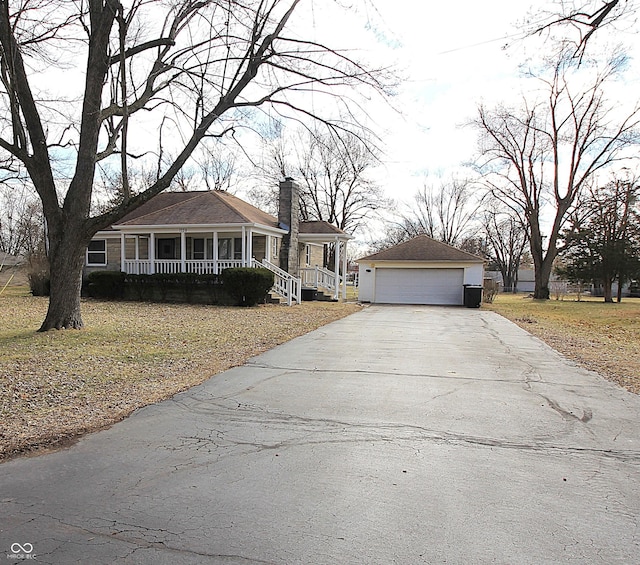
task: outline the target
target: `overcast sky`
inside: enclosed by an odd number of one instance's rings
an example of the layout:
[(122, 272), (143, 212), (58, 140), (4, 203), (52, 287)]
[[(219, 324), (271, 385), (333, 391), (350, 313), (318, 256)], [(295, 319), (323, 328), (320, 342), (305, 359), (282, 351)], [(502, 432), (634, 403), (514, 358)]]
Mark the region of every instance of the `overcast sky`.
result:
[[(422, 2), (410, 0), (377, 0), (380, 12), (390, 30), (398, 39), (399, 62), (407, 76), (398, 96), (404, 118), (394, 122), (387, 145), (389, 155), (387, 183), (395, 184), (394, 179), (402, 174), (407, 184), (414, 175), (416, 184), (420, 185), (419, 178), (424, 172), (447, 174), (462, 162), (471, 158), (475, 148), (475, 134), (463, 125), (473, 115), (476, 104), (483, 98), (500, 98), (517, 73), (517, 62), (503, 48), (515, 30), (513, 24), (527, 12), (525, 2), (497, 0), (490, 1)], [(400, 186), (388, 187), (391, 191), (406, 193)], [(403, 10), (397, 9), (403, 5), (407, 7)]]
[[(328, 26), (338, 44), (355, 45), (374, 60), (395, 62), (405, 78), (392, 102), (402, 113), (383, 111), (373, 104), (372, 116), (380, 130), (385, 131), (386, 153), (378, 178), (388, 195), (402, 201), (410, 201), (423, 183), (424, 174), (448, 176), (461, 169), (460, 164), (473, 159), (476, 148), (476, 133), (463, 125), (473, 117), (479, 101), (484, 101), (489, 105), (521, 99), (524, 86), (519, 77), (519, 67), (528, 53), (540, 47), (540, 40), (523, 39), (523, 21), (528, 18), (539, 18), (550, 2), (539, 0), (458, 0), (454, 2), (430, 2), (423, 0), (364, 0), (367, 5), (352, 12), (352, 19), (328, 20), (331, 16), (320, 8), (321, 0), (314, 1), (316, 28)], [(632, 63), (630, 75), (638, 76), (639, 63)], [(640, 89), (632, 88), (628, 95), (637, 97)], [(630, 33), (626, 40), (634, 39)]]

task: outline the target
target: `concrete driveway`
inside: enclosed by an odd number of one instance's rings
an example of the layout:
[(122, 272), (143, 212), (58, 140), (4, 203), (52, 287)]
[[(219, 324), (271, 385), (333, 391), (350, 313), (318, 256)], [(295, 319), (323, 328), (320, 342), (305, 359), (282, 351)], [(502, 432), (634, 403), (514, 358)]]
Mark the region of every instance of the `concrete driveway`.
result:
[(522, 330), (491, 312), (461, 308), (372, 306), (352, 316), (283, 345), (166, 402), (145, 408), (121, 424), (87, 437), (68, 450), (39, 457), (16, 460), (0, 466), (0, 563), (15, 563), (20, 556), (51, 564), (415, 564), (640, 563), (640, 399), (576, 366)]

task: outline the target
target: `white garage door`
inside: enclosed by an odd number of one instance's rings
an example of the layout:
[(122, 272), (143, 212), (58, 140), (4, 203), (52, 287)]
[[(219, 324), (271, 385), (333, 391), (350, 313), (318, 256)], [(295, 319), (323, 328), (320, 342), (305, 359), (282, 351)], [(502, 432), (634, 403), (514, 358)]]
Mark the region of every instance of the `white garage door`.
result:
[(463, 305), (463, 289), (464, 269), (383, 269), (377, 268), (375, 279), (375, 302), (381, 303), (404, 304)]

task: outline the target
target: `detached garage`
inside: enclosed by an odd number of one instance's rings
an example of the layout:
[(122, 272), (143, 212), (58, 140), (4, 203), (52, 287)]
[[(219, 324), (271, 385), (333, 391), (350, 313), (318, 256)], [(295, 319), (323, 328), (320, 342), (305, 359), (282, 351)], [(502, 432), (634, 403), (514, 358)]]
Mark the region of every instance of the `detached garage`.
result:
[(359, 268), (359, 298), (362, 302), (402, 304), (464, 305), (464, 285), (483, 285), (484, 259), (423, 235), (380, 252), (358, 260)]

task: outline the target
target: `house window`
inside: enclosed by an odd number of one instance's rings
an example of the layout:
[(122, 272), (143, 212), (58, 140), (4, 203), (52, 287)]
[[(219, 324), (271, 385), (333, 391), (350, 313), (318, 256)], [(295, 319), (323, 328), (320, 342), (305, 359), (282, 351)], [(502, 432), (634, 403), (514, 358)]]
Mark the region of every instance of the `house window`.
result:
[(235, 238), (234, 241), (234, 252), (233, 256), (235, 260), (242, 260), (242, 238)]
[(270, 237), (271, 243), (271, 257), (273, 258), (277, 258), (278, 256), (278, 249), (280, 241), (279, 239), (275, 237)]
[(175, 239), (161, 238), (157, 240), (157, 258), (166, 260), (175, 259), (176, 243)]
[(218, 258), (222, 260), (227, 260), (232, 258), (232, 244), (233, 240), (229, 238), (222, 238), (224, 239), (219, 239), (218, 244)]
[(305, 248), (305, 257), (306, 265), (309, 266), (311, 265), (311, 247), (310, 245), (306, 245)]
[(86, 261), (87, 265), (104, 266), (107, 264), (107, 245), (105, 239), (96, 239), (90, 241), (87, 250)]
[(193, 245), (192, 252), (192, 259), (197, 260), (205, 260), (205, 240), (202, 238), (196, 238), (198, 239), (193, 239), (192, 244)]

